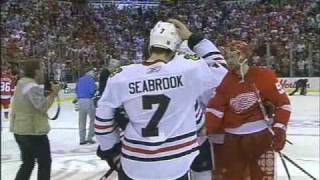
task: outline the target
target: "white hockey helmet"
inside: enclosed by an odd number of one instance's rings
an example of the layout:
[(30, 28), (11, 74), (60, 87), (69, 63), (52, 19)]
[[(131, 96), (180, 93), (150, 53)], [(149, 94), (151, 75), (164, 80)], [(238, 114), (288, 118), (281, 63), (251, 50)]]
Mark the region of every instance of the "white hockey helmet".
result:
[(149, 49), (152, 47), (156, 47), (161, 48), (168, 49), (174, 52), (175, 52), (182, 41), (178, 33), (174, 24), (166, 22), (160, 21), (153, 27), (153, 28), (150, 32), (150, 38)]

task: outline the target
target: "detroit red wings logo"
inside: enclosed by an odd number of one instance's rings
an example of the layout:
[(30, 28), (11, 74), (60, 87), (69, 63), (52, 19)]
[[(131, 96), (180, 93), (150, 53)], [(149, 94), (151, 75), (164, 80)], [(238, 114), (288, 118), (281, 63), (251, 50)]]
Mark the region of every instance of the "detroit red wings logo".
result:
[(257, 101), (257, 99), (254, 92), (246, 92), (248, 93), (243, 93), (238, 95), (230, 100), (230, 105), (234, 111), (234, 112), (239, 114), (247, 110), (254, 105)]

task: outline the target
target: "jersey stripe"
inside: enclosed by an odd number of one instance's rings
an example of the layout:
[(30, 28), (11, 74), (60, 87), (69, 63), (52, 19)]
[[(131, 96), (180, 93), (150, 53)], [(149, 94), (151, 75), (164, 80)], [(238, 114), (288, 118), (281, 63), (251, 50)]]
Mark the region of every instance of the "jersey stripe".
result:
[(205, 58), (204, 59), (210, 56), (215, 55), (221, 55), (221, 53), (219, 52), (210, 52), (206, 54), (201, 58)]
[(158, 146), (163, 144), (166, 143), (174, 142), (180, 140), (193, 136), (197, 135), (196, 134), (196, 131), (195, 131), (185, 134), (177, 136), (172, 138), (168, 138), (167, 140), (159, 142), (149, 142), (134, 140), (130, 139), (126, 137), (125, 136), (123, 140), (133, 144), (149, 146)]
[(162, 157), (149, 158), (145, 158), (133, 156), (123, 153), (122, 154), (123, 157), (129, 159), (139, 161), (149, 162), (160, 161), (174, 159), (179, 158), (183, 156), (187, 155), (198, 150), (198, 147), (195, 147), (191, 149), (183, 152), (181, 153), (171, 155)]
[(112, 127), (114, 126), (112, 125), (103, 125), (105, 126), (101, 125), (97, 125), (96, 123), (95, 127), (96, 129), (101, 130), (108, 129)]
[(110, 128), (110, 131), (108, 128), (108, 131), (100, 131), (96, 129), (95, 130), (95, 135), (105, 135), (113, 133), (116, 129), (117, 128)]
[(285, 110), (291, 112), (291, 106), (289, 105), (282, 105), (280, 108)]
[(100, 121), (101, 122), (109, 122), (114, 120), (112, 119), (107, 119), (101, 118), (97, 116), (95, 116), (96, 120)]
[(222, 118), (224, 115), (224, 113), (220, 111), (216, 110), (218, 109), (212, 108), (207, 108), (206, 111), (207, 112), (212, 114), (219, 118)]
[(111, 133), (116, 129), (114, 126), (114, 120), (112, 119), (104, 119), (97, 116), (96, 115), (95, 124), (95, 134), (98, 135), (103, 135)]
[(156, 150), (147, 150), (145, 149), (132, 147), (125, 144), (123, 144), (123, 148), (129, 151), (144, 154), (158, 154), (163, 152), (176, 150), (182, 148), (189, 146), (195, 143), (197, 143), (197, 139), (196, 138), (192, 140), (184, 143), (172, 146), (161, 148), (160, 148)]

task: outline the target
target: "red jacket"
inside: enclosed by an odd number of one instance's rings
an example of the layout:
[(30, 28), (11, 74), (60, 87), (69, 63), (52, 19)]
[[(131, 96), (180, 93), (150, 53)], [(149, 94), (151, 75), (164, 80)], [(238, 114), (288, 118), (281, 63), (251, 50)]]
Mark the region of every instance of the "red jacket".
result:
[(2, 72), (1, 75), (1, 99), (10, 99), (14, 92), (15, 84), (15, 79), (12, 75)]
[(260, 96), (263, 102), (269, 101), (276, 106), (275, 112), (274, 123), (279, 123), (287, 125), (290, 115), (290, 104), (289, 99), (284, 89), (283, 89), (278, 81), (276, 76), (272, 70), (264, 67), (250, 67), (245, 77), (245, 82), (240, 82), (241, 79), (234, 73), (230, 72), (226, 75), (221, 84), (217, 89), (216, 94), (209, 102), (206, 113), (206, 126), (208, 134), (212, 133), (216, 133), (219, 128), (237, 128), (244, 124), (265, 119), (260, 109), (255, 92), (255, 86), (260, 93)]

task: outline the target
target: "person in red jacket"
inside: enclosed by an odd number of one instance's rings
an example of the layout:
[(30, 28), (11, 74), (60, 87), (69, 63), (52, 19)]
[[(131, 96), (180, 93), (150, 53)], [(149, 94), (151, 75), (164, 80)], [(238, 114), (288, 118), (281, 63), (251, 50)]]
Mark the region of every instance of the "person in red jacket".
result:
[(241, 180), (249, 177), (255, 180), (270, 179), (274, 179), (274, 165), (265, 162), (274, 160), (274, 151), (280, 151), (284, 148), (286, 137), (286, 130), (290, 115), (290, 104), (289, 99), (284, 89), (280, 85), (274, 72), (266, 67), (251, 67), (247, 64), (252, 52), (248, 44), (242, 41), (233, 41), (226, 47), (226, 58), (229, 67), (229, 71), (216, 91), (216, 95), (209, 101), (206, 112), (206, 128), (209, 135), (219, 132), (222, 128), (225, 133), (225, 137), (223, 147), (223, 157), (220, 158), (224, 163), (223, 179), (232, 180)]
[(12, 75), (10, 67), (6, 65), (3, 65), (1, 68), (1, 106), (2, 110), (4, 113), (4, 118), (7, 119), (8, 119), (9, 109), (10, 105), (10, 101), (13, 95), (16, 81), (14, 76)]

